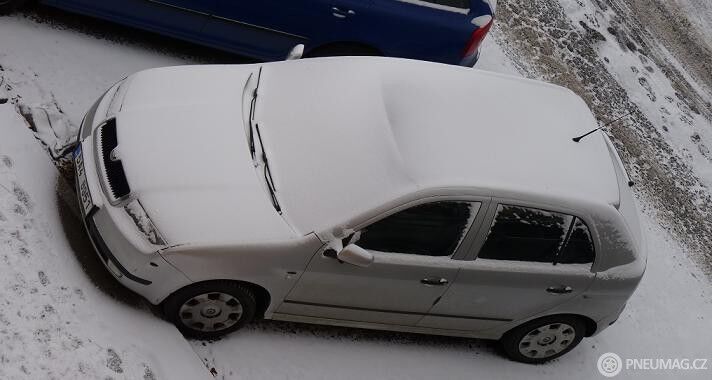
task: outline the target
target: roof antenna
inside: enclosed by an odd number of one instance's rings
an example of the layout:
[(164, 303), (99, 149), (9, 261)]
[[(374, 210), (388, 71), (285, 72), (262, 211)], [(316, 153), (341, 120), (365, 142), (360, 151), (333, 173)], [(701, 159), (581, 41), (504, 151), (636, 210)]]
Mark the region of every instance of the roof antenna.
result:
[(630, 116), (634, 111), (632, 111), (608, 123), (590, 131), (580, 136), (573, 138), (572, 140), (577, 143), (581, 141), (584, 138), (601, 129), (617, 122), (621, 120), (626, 117)]

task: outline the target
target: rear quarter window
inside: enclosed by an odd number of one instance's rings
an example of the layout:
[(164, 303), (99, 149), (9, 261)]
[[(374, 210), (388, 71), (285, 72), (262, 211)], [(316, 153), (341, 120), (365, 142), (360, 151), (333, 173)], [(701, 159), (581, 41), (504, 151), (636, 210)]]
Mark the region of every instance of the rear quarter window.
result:
[(594, 247), (590, 231), (587, 225), (580, 218), (575, 218), (568, 240), (556, 258), (556, 263), (567, 264), (586, 264), (594, 262)]

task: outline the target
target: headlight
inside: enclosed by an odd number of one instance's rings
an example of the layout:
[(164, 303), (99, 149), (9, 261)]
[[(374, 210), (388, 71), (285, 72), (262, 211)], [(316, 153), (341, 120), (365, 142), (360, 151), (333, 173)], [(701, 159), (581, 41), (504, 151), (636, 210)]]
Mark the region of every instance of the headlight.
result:
[(165, 241), (161, 236), (159, 232), (148, 216), (143, 207), (137, 199), (135, 199), (124, 206), (124, 209), (131, 218), (142, 235), (153, 245), (166, 245)]
[(118, 82), (107, 92), (107, 96), (111, 96), (107, 108), (105, 117), (107, 118), (115, 117), (120, 110), (129, 87), (132, 77), (127, 77)]
[[(85, 139), (92, 133), (97, 111), (103, 100), (106, 98), (107, 94), (111, 94), (110, 104), (101, 108), (106, 108), (106, 112), (102, 115), (99, 115), (99, 121), (103, 122), (104, 120), (108, 119), (108, 114), (113, 111), (111, 107), (117, 100), (117, 94), (126, 80), (128, 78), (124, 78), (113, 85), (100, 96), (85, 115), (81, 125), (81, 129), (80, 138), (82, 142)], [(119, 100), (123, 101), (123, 95), (125, 95), (125, 88), (124, 90)]]
[(90, 109), (85, 115), (81, 125), (81, 132), (80, 141), (84, 140), (92, 133), (92, 129), (96, 112), (99, 105), (105, 96), (103, 94), (93, 105)]

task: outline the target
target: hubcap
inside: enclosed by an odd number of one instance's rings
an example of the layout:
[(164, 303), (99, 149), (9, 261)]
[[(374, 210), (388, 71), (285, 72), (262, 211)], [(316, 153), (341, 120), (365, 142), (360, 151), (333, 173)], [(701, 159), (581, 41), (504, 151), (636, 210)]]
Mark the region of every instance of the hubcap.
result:
[(219, 331), (227, 329), (231, 327), (241, 319), (243, 311), (241, 303), (234, 297), (228, 294), (220, 292), (211, 292), (199, 295), (188, 300), (182, 305), (179, 311), (179, 316), (184, 325), (195, 330), (207, 332)]
[(571, 345), (576, 336), (575, 330), (572, 326), (562, 323), (552, 323), (534, 329), (528, 333), (520, 340), (519, 347), (520, 353), (526, 357), (539, 359), (553, 356), (561, 352)]

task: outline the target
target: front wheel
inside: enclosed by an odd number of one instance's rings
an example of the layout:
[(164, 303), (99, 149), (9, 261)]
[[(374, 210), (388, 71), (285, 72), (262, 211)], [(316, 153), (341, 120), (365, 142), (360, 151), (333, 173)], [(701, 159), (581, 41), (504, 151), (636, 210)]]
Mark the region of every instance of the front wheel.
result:
[(543, 363), (561, 356), (570, 351), (580, 343), (585, 333), (585, 323), (579, 318), (573, 316), (562, 315), (541, 318), (524, 324), (508, 332), (500, 339), (500, 343), (507, 356), (516, 361), (533, 364)]
[(239, 283), (228, 281), (210, 281), (192, 285), (182, 289), (171, 295), (164, 303), (164, 312), (166, 316), (185, 336), (200, 339), (214, 339), (234, 331), (240, 328), (252, 320), (255, 314), (256, 304), (254, 293), (247, 287)]
[(4, 15), (9, 14), (13, 12), (19, 8), (25, 3), (26, 3), (26, 0), (0, 0), (0, 15)]

